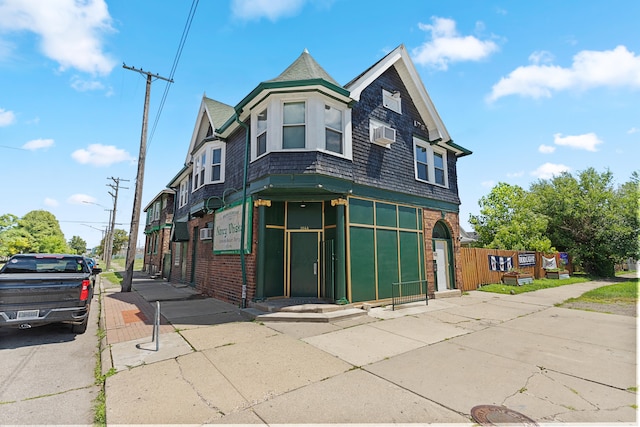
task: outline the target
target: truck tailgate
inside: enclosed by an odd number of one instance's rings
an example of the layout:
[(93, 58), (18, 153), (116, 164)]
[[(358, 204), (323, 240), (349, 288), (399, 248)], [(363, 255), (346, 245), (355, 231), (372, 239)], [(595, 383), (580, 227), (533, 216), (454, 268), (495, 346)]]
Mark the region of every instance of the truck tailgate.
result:
[(48, 275), (44, 278), (42, 274), (4, 274), (0, 276), (0, 307), (5, 307), (10, 306), (47, 305), (47, 303), (62, 303), (63, 306), (73, 306), (80, 302), (79, 299), (85, 275), (81, 274)]

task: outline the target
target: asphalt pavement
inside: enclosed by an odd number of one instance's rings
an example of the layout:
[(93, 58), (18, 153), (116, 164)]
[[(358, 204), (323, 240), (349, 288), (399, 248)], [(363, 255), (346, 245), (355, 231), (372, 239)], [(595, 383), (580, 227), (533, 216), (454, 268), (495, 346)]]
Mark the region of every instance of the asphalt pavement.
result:
[[(102, 327), (106, 332), (102, 342), (103, 372), (116, 372), (106, 378), (107, 424), (398, 424), (477, 425), (472, 416), (472, 408), (498, 408), (524, 415), (521, 423), (492, 411), (488, 419), (524, 425), (527, 418), (540, 425), (564, 423), (603, 425), (637, 425), (637, 326), (635, 317), (562, 308), (554, 305), (609, 282), (588, 282), (516, 295), (500, 295), (473, 290), (458, 297), (404, 305), (394, 311), (389, 307), (376, 307), (345, 317), (325, 315), (325, 320), (260, 316), (256, 309), (244, 309), (201, 295), (191, 288), (137, 274), (133, 281), (133, 292), (124, 293), (101, 279)], [(153, 327), (158, 306), (161, 312), (159, 327)]]

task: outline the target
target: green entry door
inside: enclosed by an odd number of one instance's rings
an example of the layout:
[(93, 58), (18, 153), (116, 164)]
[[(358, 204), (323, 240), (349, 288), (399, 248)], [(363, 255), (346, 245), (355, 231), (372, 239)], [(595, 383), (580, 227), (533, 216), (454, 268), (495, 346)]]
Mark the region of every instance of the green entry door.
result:
[(290, 297), (318, 297), (319, 273), (319, 250), (320, 232), (290, 232), (289, 244), (290, 264)]

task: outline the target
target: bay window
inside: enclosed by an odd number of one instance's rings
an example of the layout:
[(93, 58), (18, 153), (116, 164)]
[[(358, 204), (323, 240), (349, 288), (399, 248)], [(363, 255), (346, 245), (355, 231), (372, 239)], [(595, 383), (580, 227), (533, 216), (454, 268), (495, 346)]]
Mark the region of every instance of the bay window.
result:
[(326, 150), (338, 153), (343, 154), (342, 112), (336, 108), (325, 104), (325, 146)]

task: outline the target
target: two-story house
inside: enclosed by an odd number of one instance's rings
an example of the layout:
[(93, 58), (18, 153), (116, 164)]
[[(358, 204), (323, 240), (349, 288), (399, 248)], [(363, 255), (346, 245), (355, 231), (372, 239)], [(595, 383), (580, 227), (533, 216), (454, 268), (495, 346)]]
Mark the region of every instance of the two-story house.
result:
[(456, 288), (461, 279), (459, 256), (459, 208), (457, 160), (472, 153), (452, 141), (403, 44), (342, 87), (305, 51), (276, 78), (262, 82), (233, 107), (203, 96), (183, 168), (167, 185), (176, 192), (172, 245), (171, 280), (187, 282), (209, 296), (244, 305), (249, 301), (275, 297), (304, 297), (353, 302), (389, 299), (393, 282), (427, 281), (430, 296)]
[(155, 196), (147, 206), (143, 210), (146, 215), (146, 219), (144, 233), (146, 237), (145, 240), (144, 261), (143, 270), (151, 275), (160, 275), (165, 278), (169, 278), (170, 270), (170, 265), (171, 233), (173, 225), (174, 202), (175, 192), (170, 189), (165, 189)]

